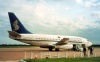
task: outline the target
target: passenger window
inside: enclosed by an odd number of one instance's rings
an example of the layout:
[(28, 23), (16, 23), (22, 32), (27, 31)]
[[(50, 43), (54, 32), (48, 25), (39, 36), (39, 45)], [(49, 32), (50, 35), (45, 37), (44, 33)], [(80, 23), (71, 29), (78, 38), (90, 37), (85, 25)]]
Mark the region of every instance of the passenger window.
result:
[(60, 38), (60, 36), (57, 37)]

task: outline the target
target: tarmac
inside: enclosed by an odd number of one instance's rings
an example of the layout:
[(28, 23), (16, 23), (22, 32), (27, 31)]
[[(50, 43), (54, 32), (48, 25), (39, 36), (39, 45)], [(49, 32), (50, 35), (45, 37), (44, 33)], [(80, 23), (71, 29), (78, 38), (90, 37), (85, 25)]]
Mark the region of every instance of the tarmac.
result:
[[(50, 58), (63, 58), (61, 57), (66, 58), (73, 58), (80, 57), (84, 57), (84, 56), (83, 52), (75, 51), (61, 50), (59, 52), (53, 51), (49, 52), (51, 51), (48, 51), (48, 49), (37, 47), (29, 47), (27, 48), (0, 48), (0, 62), (17, 62), (23, 59), (29, 59), (29, 58), (33, 59), (37, 59)], [(90, 52), (88, 49), (87, 52), (87, 56), (85, 57), (98, 57), (99, 56), (100, 58), (100, 48), (96, 47), (95, 49), (94, 47), (93, 55), (90, 55), (89, 51)]]

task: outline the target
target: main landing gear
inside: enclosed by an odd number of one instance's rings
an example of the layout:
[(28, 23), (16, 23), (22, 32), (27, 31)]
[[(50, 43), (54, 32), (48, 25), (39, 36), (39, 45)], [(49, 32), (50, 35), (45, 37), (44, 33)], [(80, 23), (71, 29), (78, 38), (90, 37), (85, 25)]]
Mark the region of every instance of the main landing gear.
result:
[(52, 51), (54, 49), (50, 47), (49, 50), (50, 51)]
[[(53, 47), (49, 47), (49, 51), (52, 51), (53, 49)], [(56, 48), (55, 51), (59, 51), (59, 48)]]
[(52, 45), (50, 48), (49, 46), (49, 51), (52, 51), (53, 49)]

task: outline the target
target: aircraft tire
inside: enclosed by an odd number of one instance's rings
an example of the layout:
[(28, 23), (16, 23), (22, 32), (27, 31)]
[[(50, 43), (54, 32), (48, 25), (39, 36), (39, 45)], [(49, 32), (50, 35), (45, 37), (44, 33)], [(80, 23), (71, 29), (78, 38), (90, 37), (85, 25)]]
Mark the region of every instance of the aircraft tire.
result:
[(51, 47), (49, 47), (49, 51), (52, 51), (54, 49)]
[(56, 48), (55, 51), (59, 51), (59, 48)]

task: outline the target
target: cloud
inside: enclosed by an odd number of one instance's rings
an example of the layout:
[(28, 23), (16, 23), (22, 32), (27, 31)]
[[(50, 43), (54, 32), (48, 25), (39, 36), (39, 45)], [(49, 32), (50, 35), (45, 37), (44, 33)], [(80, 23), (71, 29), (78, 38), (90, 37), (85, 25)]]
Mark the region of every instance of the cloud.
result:
[(34, 14), (40, 18), (47, 18), (52, 16), (50, 15), (54, 15), (56, 12), (54, 8), (52, 7), (45, 6), (47, 5), (45, 4), (40, 3), (36, 5), (34, 9)]
[(100, 27), (99, 26), (99, 24), (94, 21), (91, 21), (91, 20), (84, 17), (79, 17), (79, 23), (82, 28), (83, 29), (96, 28)]
[(99, 0), (76, 0), (76, 2), (84, 6), (89, 7), (93, 7), (100, 6), (100, 2), (97, 1)]
[[(35, 26), (34, 25), (34, 23), (38, 25), (36, 26), (40, 26), (41, 28), (43, 27), (47, 28), (45, 29), (48, 30), (48, 28), (53, 28), (51, 29), (60, 28), (63, 32), (63, 29), (66, 29), (72, 32), (77, 32), (79, 29), (82, 30), (90, 28), (97, 27), (98, 24), (94, 24), (96, 23), (90, 21), (87, 19), (83, 17), (79, 17), (75, 19), (71, 19), (66, 17), (61, 14), (59, 14), (60, 12), (59, 13), (60, 8), (56, 8), (55, 6), (49, 5), (44, 1), (39, 1), (39, 2), (34, 4), (34, 7), (33, 4), (29, 4), (31, 3), (26, 1), (28, 0), (22, 1), (16, 1), (14, 0), (12, 3), (10, 0), (10, 4), (11, 3), (7, 9), (8, 11), (9, 9), (9, 8), (14, 11), (19, 15), (17, 16), (21, 18), (23, 23), (27, 24), (27, 26), (31, 27)], [(70, 8), (65, 6), (61, 9), (64, 10), (70, 10)], [(78, 3), (82, 4), (84, 3), (83, 0), (77, 0)], [(85, 1), (85, 3), (87, 2), (89, 1)], [(21, 4), (19, 3), (24, 2)], [(17, 8), (18, 10), (15, 9)], [(31, 24), (32, 22), (33, 24)], [(12, 8), (14, 9), (11, 9)], [(18, 11), (19, 10), (21, 11)], [(28, 20), (30, 21), (27, 21)], [(32, 31), (32, 28), (31, 29)]]
[(93, 11), (91, 14), (92, 16), (97, 18), (100, 19), (100, 11)]
[[(79, 29), (83, 30), (84, 29), (92, 28), (93, 27), (97, 27), (98, 24), (97, 24), (93, 22), (92, 22), (84, 17), (81, 17), (81, 16), (74, 19), (72, 19), (65, 17), (66, 15), (61, 14), (59, 10), (61, 10), (61, 9), (57, 7), (57, 9), (55, 5), (53, 6), (46, 3), (48, 2), (44, 1), (40, 1), (34, 4), (33, 3), (32, 5), (33, 1), (29, 1), (29, 3), (27, 0), (23, 1), (17, 1), (13, 0), (15, 1), (11, 0), (13, 1), (8, 1), (10, 4), (10, 6), (7, 2), (5, 6), (4, 4), (5, 7), (7, 5), (8, 6), (5, 11), (14, 11), (22, 21), (23, 23), (30, 27), (34, 26), (34, 24), (36, 24), (40, 26), (48, 28), (48, 27), (51, 28), (58, 27), (63, 30), (63, 28), (67, 29), (74, 32), (75, 31), (77, 31)], [(89, 4), (91, 6), (93, 4), (95, 4), (95, 1), (90, 1), (76, 0), (78, 2), (76, 3), (87, 5)], [(71, 9), (70, 7), (66, 6), (62, 7), (62, 10), (66, 10), (67, 11)], [(95, 15), (99, 17), (99, 15), (96, 15), (97, 13)], [(33, 24), (31, 24), (32, 22)], [(71, 29), (72, 28), (74, 29)]]
[(76, 0), (77, 3), (82, 4), (83, 4), (83, 1), (81, 0)]
[(70, 8), (69, 7), (65, 7), (65, 10), (70, 10)]

